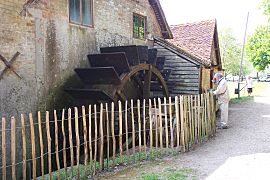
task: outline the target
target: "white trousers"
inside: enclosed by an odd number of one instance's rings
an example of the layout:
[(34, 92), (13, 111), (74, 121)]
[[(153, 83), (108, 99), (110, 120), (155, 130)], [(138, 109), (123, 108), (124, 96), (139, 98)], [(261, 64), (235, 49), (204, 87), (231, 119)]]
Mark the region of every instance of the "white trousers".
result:
[(220, 116), (221, 114), (220, 122), (220, 126), (227, 126), (228, 124), (228, 113), (229, 103), (224, 103), (220, 104)]

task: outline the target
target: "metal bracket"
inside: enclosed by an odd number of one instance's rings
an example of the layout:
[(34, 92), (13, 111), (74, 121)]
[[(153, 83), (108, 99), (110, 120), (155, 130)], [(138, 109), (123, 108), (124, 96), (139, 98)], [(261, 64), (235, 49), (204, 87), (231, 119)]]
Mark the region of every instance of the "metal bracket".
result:
[(15, 75), (21, 79), (23, 78), (13, 69), (12, 65), (16, 59), (20, 54), (19, 52), (16, 52), (13, 56), (9, 61), (4, 57), (0, 54), (0, 58), (6, 66), (4, 69), (4, 70), (1, 71), (0, 76), (0, 80), (2, 79), (4, 74), (8, 69), (12, 71)]

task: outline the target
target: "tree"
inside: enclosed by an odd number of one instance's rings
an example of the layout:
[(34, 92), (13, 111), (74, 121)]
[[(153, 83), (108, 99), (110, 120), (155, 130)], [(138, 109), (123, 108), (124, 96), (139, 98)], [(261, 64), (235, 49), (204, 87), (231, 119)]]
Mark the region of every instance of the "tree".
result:
[(268, 20), (270, 23), (270, 0), (264, 0), (262, 4), (262, 8), (263, 10), (265, 15), (268, 16)]
[(270, 0), (264, 0), (261, 6), (263, 10), (265, 15), (269, 17), (268, 18), (269, 24), (266, 26), (262, 26), (258, 27), (251, 37), (248, 38), (248, 41), (246, 47), (247, 56), (250, 62), (252, 62), (254, 67), (259, 71), (263, 71), (269, 67), (270, 63)]
[[(240, 69), (241, 49), (241, 45), (239, 44), (238, 43), (236, 39), (233, 35), (232, 30), (228, 28), (224, 29), (222, 29), (219, 33), (220, 46), (221, 58), (223, 66), (223, 67), (225, 70), (226, 74), (239, 75)], [(249, 66), (245, 58), (243, 61), (243, 75), (247, 75), (249, 72)]]
[(250, 37), (249, 36), (248, 41), (246, 47), (247, 56), (250, 62), (252, 62), (254, 67), (259, 71), (262, 71), (268, 68), (270, 64), (270, 26), (260, 26), (260, 27), (256, 29), (255, 33)]

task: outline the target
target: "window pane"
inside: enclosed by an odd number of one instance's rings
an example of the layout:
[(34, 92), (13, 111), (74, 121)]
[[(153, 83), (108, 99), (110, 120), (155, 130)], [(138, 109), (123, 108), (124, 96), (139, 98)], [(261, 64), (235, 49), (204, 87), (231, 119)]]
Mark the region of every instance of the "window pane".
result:
[(82, 20), (83, 25), (92, 25), (92, 0), (82, 0)]
[(139, 37), (140, 39), (144, 39), (144, 29), (145, 31), (144, 26), (144, 18), (142, 17), (140, 17), (140, 22), (139, 33)]
[(133, 15), (133, 34), (134, 38), (144, 39), (145, 29), (145, 17), (144, 17), (137, 15)]
[(71, 3), (69, 3), (70, 7), (70, 21), (76, 23), (80, 23), (80, 0), (72, 0), (68, 1)]
[(137, 16), (134, 15), (133, 18), (133, 35), (136, 39), (138, 36), (138, 20)]

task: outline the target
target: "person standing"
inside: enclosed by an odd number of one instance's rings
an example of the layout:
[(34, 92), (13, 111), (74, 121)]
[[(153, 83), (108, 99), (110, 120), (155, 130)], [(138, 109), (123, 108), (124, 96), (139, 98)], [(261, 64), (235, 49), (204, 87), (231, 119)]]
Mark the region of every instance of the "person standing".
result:
[(223, 76), (222, 73), (216, 73), (213, 78), (212, 82), (216, 84), (217, 85), (217, 89), (214, 91), (213, 92), (217, 97), (218, 98), (218, 102), (220, 110), (221, 113), (219, 114), (221, 115), (220, 122), (218, 125), (218, 128), (223, 129), (227, 129), (228, 127), (228, 117), (229, 99), (230, 101), (228, 86), (227, 82)]
[(248, 95), (249, 97), (252, 93), (253, 89), (253, 81), (251, 77), (249, 75), (246, 79), (246, 83)]

